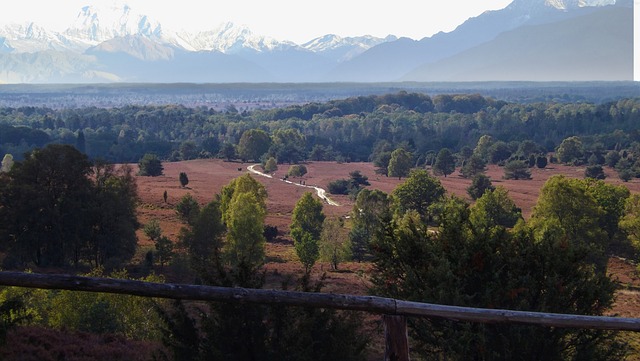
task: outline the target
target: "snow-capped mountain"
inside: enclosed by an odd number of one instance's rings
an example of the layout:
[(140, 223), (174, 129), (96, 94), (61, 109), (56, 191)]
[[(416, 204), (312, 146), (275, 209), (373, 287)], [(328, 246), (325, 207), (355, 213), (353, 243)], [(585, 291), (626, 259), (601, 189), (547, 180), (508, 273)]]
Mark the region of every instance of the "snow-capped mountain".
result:
[(0, 38), (4, 38), (4, 47), (11, 52), (27, 53), (31, 53), (48, 50), (63, 50), (68, 49), (63, 40), (59, 35), (33, 23), (26, 23), (24, 24), (10, 24), (0, 28)]
[(268, 37), (254, 34), (247, 26), (226, 22), (211, 30), (198, 33), (194, 35), (187, 33), (181, 33), (180, 37), (186, 41), (195, 51), (217, 51), (223, 53), (231, 54), (245, 50), (249, 50), (258, 52), (271, 51), (284, 47), (296, 47), (297, 45), (291, 42), (281, 42), (275, 39)]
[[(391, 36), (380, 38), (369, 36), (345, 37), (329, 34), (302, 44), (279, 40), (253, 33), (247, 26), (224, 23), (210, 30), (193, 33), (168, 29), (147, 14), (143, 14), (122, 0), (106, 1), (81, 8), (74, 22), (65, 31), (55, 32), (32, 23), (22, 24), (0, 24), (0, 82), (63, 82), (124, 81), (166, 82), (172, 81), (217, 82), (248, 82), (379, 81), (414, 80), (405, 76), (413, 70), (439, 61), (492, 41), (502, 34), (527, 26), (538, 26), (542, 29), (555, 23), (587, 15), (612, 6), (632, 7), (632, 0), (515, 0), (503, 10), (489, 11), (468, 20), (450, 33), (439, 33), (419, 41)], [(579, 28), (574, 40), (595, 47), (606, 47), (614, 42), (595, 42), (581, 38)], [(525, 32), (516, 32), (514, 44), (527, 45), (533, 39)], [(596, 74), (600, 69), (584, 68), (584, 74)], [(602, 26), (602, 32), (611, 32), (612, 26)], [(618, 48), (627, 48), (627, 39)], [(497, 58), (505, 59), (506, 54), (496, 54)], [(615, 53), (611, 57), (627, 55)], [(594, 54), (585, 48), (585, 54)]]
[(397, 37), (390, 35), (385, 38), (379, 38), (367, 35), (358, 37), (343, 37), (334, 34), (330, 34), (314, 39), (301, 45), (308, 50), (336, 60), (339, 62), (347, 61), (361, 54), (367, 50), (382, 43), (397, 40)]
[(137, 12), (127, 4), (111, 3), (113, 4), (103, 4), (96, 6), (86, 6), (81, 9), (75, 21), (64, 33), (66, 37), (92, 45), (96, 45), (102, 42), (118, 37), (123, 37), (133, 35), (138, 35), (154, 39), (161, 39), (162, 35), (162, 25), (145, 15)]

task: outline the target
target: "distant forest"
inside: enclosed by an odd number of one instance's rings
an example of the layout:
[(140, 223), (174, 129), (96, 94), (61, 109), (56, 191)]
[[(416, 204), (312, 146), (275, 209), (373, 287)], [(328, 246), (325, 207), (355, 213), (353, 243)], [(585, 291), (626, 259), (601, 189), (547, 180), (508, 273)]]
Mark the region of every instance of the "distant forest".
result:
[(515, 154), (523, 141), (533, 141), (537, 153), (552, 152), (567, 138), (577, 135), (582, 143), (585, 159), (594, 154), (601, 159), (608, 150), (632, 149), (640, 140), (640, 98), (629, 98), (599, 103), (554, 101), (523, 103), (500, 100), (478, 94), (445, 94), (430, 96), (426, 94), (402, 91), (383, 95), (361, 96), (268, 109), (240, 110), (232, 105), (223, 110), (204, 107), (189, 107), (181, 105), (139, 106), (132, 105), (110, 108), (86, 107), (70, 109), (25, 106), (0, 108), (0, 154), (10, 154), (19, 161), (26, 151), (52, 143), (72, 144), (93, 158), (119, 163), (136, 163), (147, 153), (153, 153), (163, 160), (181, 160), (216, 157), (241, 159), (237, 151), (243, 134), (249, 130), (262, 130), (271, 137), (269, 155), (277, 158), (278, 162), (294, 163), (307, 160), (371, 161), (398, 148), (403, 148), (413, 153), (416, 165), (424, 164), (442, 149), (447, 148), (455, 153), (466, 153), (475, 147), (482, 136), (487, 135), (510, 153)]

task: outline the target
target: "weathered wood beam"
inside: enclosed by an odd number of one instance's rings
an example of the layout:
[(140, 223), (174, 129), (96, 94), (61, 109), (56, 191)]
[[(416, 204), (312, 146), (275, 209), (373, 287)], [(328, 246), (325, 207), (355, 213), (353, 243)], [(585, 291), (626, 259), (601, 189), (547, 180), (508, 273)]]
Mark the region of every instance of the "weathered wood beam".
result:
[(640, 319), (597, 316), (589, 316), (475, 308), (431, 304), (391, 299), (382, 297), (341, 294), (315, 293), (275, 290), (235, 288), (179, 284), (151, 283), (140, 281), (65, 275), (57, 275), (9, 272), (0, 272), (0, 285), (33, 288), (112, 293), (149, 297), (189, 300), (256, 303), (363, 311), (387, 315), (397, 315), (432, 318), (442, 318), (460, 321), (486, 323), (513, 323), (555, 327), (616, 330), (631, 331), (640, 331)]

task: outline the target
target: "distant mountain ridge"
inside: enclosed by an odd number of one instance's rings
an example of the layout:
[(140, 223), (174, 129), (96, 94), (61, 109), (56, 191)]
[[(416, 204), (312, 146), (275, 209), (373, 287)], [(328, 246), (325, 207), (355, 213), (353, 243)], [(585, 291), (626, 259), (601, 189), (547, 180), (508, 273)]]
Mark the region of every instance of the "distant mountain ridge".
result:
[[(313, 82), (340, 81), (371, 82), (406, 80), (415, 81), (503, 80), (503, 72), (486, 70), (492, 66), (513, 69), (510, 80), (540, 80), (544, 77), (564, 76), (563, 80), (632, 80), (634, 74), (628, 68), (632, 38), (633, 18), (625, 17), (621, 8), (628, 10), (634, 5), (630, 0), (557, 0), (515, 0), (503, 10), (489, 11), (468, 20), (449, 33), (441, 33), (419, 40), (390, 36), (379, 38), (370, 36), (346, 37), (328, 34), (302, 44), (279, 40), (253, 33), (248, 27), (226, 22), (210, 30), (192, 33), (167, 29), (159, 22), (123, 2), (82, 7), (74, 22), (64, 31), (54, 32), (32, 23), (0, 25), (0, 83), (107, 82)], [(526, 53), (525, 49), (547, 49), (545, 61), (529, 64), (540, 69), (534, 71), (516, 71), (512, 63), (491, 61), (489, 58), (517, 60), (512, 54), (517, 48), (519, 53)], [(547, 72), (537, 65), (558, 63), (571, 57), (559, 50), (579, 46), (583, 59), (571, 59), (575, 64), (564, 73), (551, 69)], [(606, 54), (624, 59), (619, 63), (589, 59), (590, 54)], [(605, 43), (589, 44), (587, 36), (596, 37)], [(618, 8), (615, 19), (608, 12), (609, 19), (604, 15), (612, 8)], [(622, 72), (605, 68), (612, 66), (622, 66)], [(592, 23), (577, 20), (588, 16), (592, 16)], [(552, 52), (546, 44), (557, 44)], [(558, 44), (557, 39), (564, 39), (564, 45)], [(601, 27), (592, 29), (594, 21)], [(479, 60), (469, 61), (471, 54)]]

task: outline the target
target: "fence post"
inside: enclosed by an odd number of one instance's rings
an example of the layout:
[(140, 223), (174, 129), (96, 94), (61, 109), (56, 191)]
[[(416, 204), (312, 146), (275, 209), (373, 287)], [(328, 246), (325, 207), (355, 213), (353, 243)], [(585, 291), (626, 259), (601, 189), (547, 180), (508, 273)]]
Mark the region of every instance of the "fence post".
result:
[(388, 315), (383, 315), (385, 338), (385, 352), (384, 361), (409, 361), (409, 351), (406, 316)]

